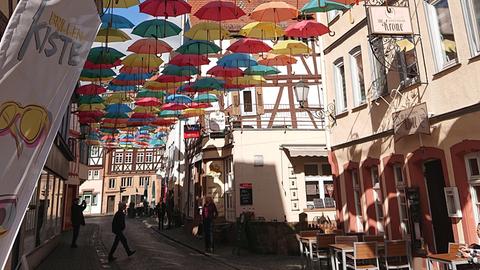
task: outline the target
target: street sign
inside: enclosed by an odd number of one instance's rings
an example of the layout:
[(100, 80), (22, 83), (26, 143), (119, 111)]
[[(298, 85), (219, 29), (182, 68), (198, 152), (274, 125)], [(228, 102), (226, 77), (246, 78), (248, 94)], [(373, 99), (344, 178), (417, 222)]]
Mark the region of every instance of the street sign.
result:
[(201, 129), (200, 125), (196, 124), (194, 125), (185, 125), (184, 128), (184, 139), (196, 138), (200, 138), (200, 133)]
[(412, 35), (413, 31), (409, 9), (408, 7), (380, 6), (368, 6), (368, 22), (369, 26), (370, 34), (383, 35)]
[(253, 203), (253, 187), (252, 183), (241, 183), (240, 186), (240, 205), (252, 205)]

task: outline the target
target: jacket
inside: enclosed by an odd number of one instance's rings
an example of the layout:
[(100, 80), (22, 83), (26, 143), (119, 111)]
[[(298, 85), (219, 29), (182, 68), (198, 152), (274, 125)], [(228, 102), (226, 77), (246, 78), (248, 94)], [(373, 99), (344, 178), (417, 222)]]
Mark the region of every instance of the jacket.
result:
[(73, 203), (71, 207), (71, 221), (72, 225), (76, 226), (81, 225), (85, 225), (85, 221), (84, 217), (83, 212), (86, 208), (86, 204), (84, 200), (81, 205), (80, 205)]
[(124, 212), (119, 210), (115, 214), (112, 223), (112, 232), (115, 234), (121, 233), (125, 228), (125, 216)]
[(212, 220), (218, 216), (218, 212), (215, 204), (213, 203), (209, 203), (211, 204), (206, 204), (203, 206), (202, 213), (203, 219), (208, 219)]

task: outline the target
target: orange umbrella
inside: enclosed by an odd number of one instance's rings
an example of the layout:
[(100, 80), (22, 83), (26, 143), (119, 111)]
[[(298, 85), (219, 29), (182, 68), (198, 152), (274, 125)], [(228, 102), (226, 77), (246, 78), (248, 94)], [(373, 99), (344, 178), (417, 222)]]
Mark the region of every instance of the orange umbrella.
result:
[(282, 55), (268, 54), (266, 58), (258, 61), (259, 64), (269, 66), (284, 66), (294, 64), (298, 61), (294, 57), (286, 55)]
[(140, 39), (134, 42), (132, 45), (128, 47), (127, 51), (133, 52), (139, 54), (159, 54), (168, 52), (172, 51), (172, 47), (170, 45), (163, 41), (152, 38), (146, 38), (144, 39)]
[(297, 17), (299, 13), (298, 9), (291, 5), (284, 2), (268, 2), (260, 5), (255, 8), (250, 14), (250, 18), (257, 21), (268, 22), (273, 22), (275, 23), (288, 20), (293, 19)]

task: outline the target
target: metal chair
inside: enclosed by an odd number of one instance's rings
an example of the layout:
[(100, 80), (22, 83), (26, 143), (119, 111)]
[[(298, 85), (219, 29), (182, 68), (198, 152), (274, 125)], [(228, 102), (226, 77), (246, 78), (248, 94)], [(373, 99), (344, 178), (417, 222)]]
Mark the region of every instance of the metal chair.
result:
[[(354, 242), (354, 251), (353, 255), (351, 254), (347, 254), (347, 258), (350, 259), (346, 264), (347, 268), (354, 269), (354, 270), (358, 269), (367, 270), (379, 270), (379, 262), (378, 257), (377, 242)], [(369, 261), (366, 263), (364, 262)]]
[(411, 261), (411, 257), (410, 255), (408, 241), (404, 240), (391, 240), (389, 241), (385, 241), (385, 250), (384, 261), (383, 266), (384, 264), (386, 270), (393, 269), (407, 269), (412, 270)]

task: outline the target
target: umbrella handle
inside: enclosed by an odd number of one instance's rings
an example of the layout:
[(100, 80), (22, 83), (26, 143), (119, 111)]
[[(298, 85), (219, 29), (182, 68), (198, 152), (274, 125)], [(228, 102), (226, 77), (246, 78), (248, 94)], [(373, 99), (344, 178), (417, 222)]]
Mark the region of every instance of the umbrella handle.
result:
[(335, 31), (331, 31), (327, 34), (331, 37), (335, 36)]

